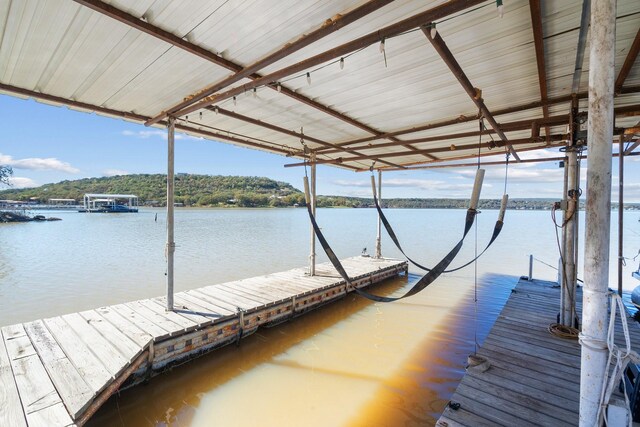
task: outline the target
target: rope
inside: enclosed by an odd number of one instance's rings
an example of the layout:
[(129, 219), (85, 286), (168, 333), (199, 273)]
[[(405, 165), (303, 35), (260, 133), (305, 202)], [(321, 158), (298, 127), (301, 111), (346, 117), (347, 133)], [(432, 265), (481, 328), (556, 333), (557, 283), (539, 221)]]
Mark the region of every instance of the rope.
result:
[(548, 330), (550, 334), (559, 338), (577, 340), (579, 337), (580, 331), (576, 328), (565, 326), (561, 324), (557, 323), (553, 323), (548, 326)]
[[(607, 368), (613, 364), (613, 369), (609, 372), (605, 372), (598, 412), (598, 426), (604, 421), (608, 426), (608, 421), (606, 415), (606, 410), (613, 392), (616, 390), (629, 363), (640, 363), (640, 357), (637, 352), (631, 350), (629, 331), (623, 302), (620, 296), (616, 293), (610, 292), (611, 303), (610, 312), (610, 318), (605, 349), (606, 348), (609, 352)], [(615, 344), (614, 335), (616, 312), (617, 307), (620, 311), (620, 317), (623, 329), (625, 340), (625, 349), (621, 349)], [(622, 381), (626, 405), (628, 409), (630, 405), (626, 389), (626, 383)], [(630, 416), (629, 423), (632, 423)]]

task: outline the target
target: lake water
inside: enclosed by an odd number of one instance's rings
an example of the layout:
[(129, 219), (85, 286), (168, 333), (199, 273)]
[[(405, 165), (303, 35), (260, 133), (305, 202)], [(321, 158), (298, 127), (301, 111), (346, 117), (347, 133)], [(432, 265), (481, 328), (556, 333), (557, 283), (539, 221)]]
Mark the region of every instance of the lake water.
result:
[[(549, 211), (508, 211), (502, 235), (477, 265), (479, 301), (477, 323), (473, 301), (474, 265), (444, 276), (419, 295), (393, 304), (375, 304), (353, 295), (284, 325), (256, 332), (237, 347), (224, 348), (153, 379), (148, 385), (134, 388), (109, 401), (93, 418), (91, 425), (268, 426), (372, 426), (433, 424), (463, 373), (465, 358), (474, 348), (474, 334), (482, 341), (519, 275), (527, 275), (529, 254), (555, 267), (559, 255)], [(0, 326), (163, 294), (165, 289), (164, 265), (165, 211), (148, 209), (136, 214), (83, 214), (61, 211), (46, 213), (64, 219), (58, 222), (0, 225), (0, 295), (3, 305)], [(308, 264), (309, 227), (305, 209), (222, 210), (180, 209), (176, 210), (176, 290), (184, 290), (288, 269)], [(387, 214), (409, 255), (429, 265), (442, 258), (461, 236), (465, 212), (461, 210), (389, 210)], [(365, 248), (374, 253), (377, 216), (374, 209), (318, 209), (318, 222), (339, 258), (356, 255)], [(625, 212), (625, 255), (633, 257), (640, 247), (640, 212)], [(485, 210), (478, 217), (477, 239), (480, 249), (488, 242), (498, 212)], [(473, 230), (453, 266), (473, 258), (475, 235)], [(385, 283), (382, 288), (391, 293), (417, 279), (417, 270), (412, 275)], [(536, 261), (533, 277), (554, 280), (557, 272)], [(625, 288), (630, 290), (639, 283), (630, 276), (638, 264), (630, 260), (624, 272)], [(383, 256), (401, 257), (383, 231)], [(617, 276), (614, 254), (610, 276), (613, 287)], [(612, 254), (616, 253), (617, 227), (613, 224)], [(320, 262), (327, 259), (318, 247)]]

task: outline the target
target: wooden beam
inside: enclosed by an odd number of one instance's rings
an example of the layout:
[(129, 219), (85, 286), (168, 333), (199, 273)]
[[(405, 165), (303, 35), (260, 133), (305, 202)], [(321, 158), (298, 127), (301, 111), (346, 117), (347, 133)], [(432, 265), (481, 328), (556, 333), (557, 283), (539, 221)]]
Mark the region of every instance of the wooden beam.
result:
[[(0, 83), (0, 90), (37, 99), (54, 103), (96, 112), (106, 115), (139, 122), (143, 123), (150, 117), (130, 112), (126, 112), (86, 103), (78, 101), (75, 101), (60, 97)], [(176, 123), (176, 129), (193, 133), (208, 137), (237, 143), (243, 145), (275, 152), (279, 154), (290, 155), (291, 151), (277, 144), (268, 141), (264, 144), (257, 143), (243, 138), (195, 128)], [(158, 124), (165, 125), (167, 124), (163, 121)]]
[[(509, 132), (530, 129), (534, 126), (555, 126), (568, 124), (569, 119), (569, 115), (559, 115), (546, 118), (524, 120), (504, 123), (499, 123), (500, 128), (505, 132)], [(496, 132), (492, 129), (487, 129), (481, 132), (479, 131), (473, 131), (448, 134), (405, 140), (402, 142), (413, 144), (441, 141), (492, 134)], [(349, 148), (361, 151), (397, 146), (400, 144), (395, 143), (377, 143), (379, 144), (356, 145)], [(336, 149), (322, 150), (322, 154), (334, 154), (343, 151)]]
[[(399, 136), (444, 127), (476, 120), (479, 118), (477, 114), (471, 115), (462, 115), (455, 118), (445, 120), (416, 126), (385, 133), (378, 136), (374, 136), (355, 139), (335, 144), (341, 147), (386, 138), (390, 136)], [(547, 102), (537, 101), (517, 105), (493, 111), (494, 116), (509, 114), (528, 110), (541, 107), (545, 105), (551, 106), (567, 102), (571, 102), (573, 96), (570, 94), (547, 99)], [(620, 94), (635, 94), (640, 92), (640, 86), (622, 87)], [(588, 92), (582, 92), (576, 95), (578, 99), (587, 99)], [(323, 152), (325, 149), (319, 149), (318, 152)]]
[(621, 69), (617, 77), (615, 84), (615, 93), (619, 94), (621, 91), (625, 81), (635, 62), (640, 51), (640, 28), (637, 33)]
[[(226, 88), (244, 78), (249, 77), (260, 70), (321, 39), (371, 13), (377, 11), (394, 0), (371, 0), (366, 3), (343, 15), (328, 19), (321, 27), (302, 36), (272, 53), (238, 70), (233, 74), (191, 95), (184, 100), (149, 120), (145, 125), (151, 125), (167, 117), (168, 114), (172, 114), (188, 107), (214, 93)], [(97, 3), (96, 0), (90, 0), (91, 3)], [(88, 0), (79, 0), (83, 3)]]
[(584, 60), (584, 55), (590, 23), (590, 10), (591, 0), (583, 0), (581, 13), (580, 30), (579, 28), (578, 43), (576, 49), (576, 57), (572, 82), (572, 93), (577, 93), (579, 90), (580, 82), (582, 74), (582, 68)]
[[(286, 46), (274, 53), (246, 67), (242, 66), (204, 49), (177, 36), (99, 0), (75, 0), (80, 4), (148, 34), (211, 62), (233, 71), (235, 74), (207, 88), (203, 89), (203, 93), (213, 88), (221, 89), (245, 77), (254, 80), (261, 79), (261, 75), (256, 73), (256, 71), (333, 32), (378, 9), (391, 2), (393, 0), (373, 0), (340, 17), (331, 20), (322, 27)], [(290, 89), (280, 84), (279, 92), (289, 97), (356, 127), (377, 136), (382, 134), (382, 132)], [(157, 123), (159, 119), (166, 118), (168, 112), (174, 112), (179, 107), (187, 106), (203, 98), (198, 95), (191, 95), (183, 102), (152, 118), (145, 120), (147, 126)], [(279, 90), (274, 84), (265, 86), (273, 90)], [(396, 142), (400, 139), (388, 137)]]
[(386, 38), (393, 37), (435, 20), (441, 19), (449, 15), (479, 4), (485, 0), (452, 0), (423, 12), (412, 16), (396, 23), (373, 32), (329, 50), (316, 55), (256, 79), (249, 83), (238, 86), (225, 92), (209, 96), (194, 104), (175, 113), (178, 117), (249, 91), (258, 86), (268, 86), (277, 82), (282, 79), (340, 57), (378, 42)]
[[(361, 155), (361, 153), (352, 149), (348, 149), (346, 150), (336, 146), (337, 145), (297, 132), (293, 131), (259, 120), (237, 113), (218, 107), (208, 106), (206, 109), (232, 118), (259, 126), (281, 133), (317, 143), (325, 147), (337, 149), (342, 152), (347, 152), (356, 155)], [(402, 167), (402, 166), (385, 161), (381, 159), (374, 159), (378, 162), (395, 167)]]
[[(319, 160), (317, 164), (342, 164), (355, 161), (370, 160), (376, 157), (381, 157), (384, 159), (414, 155), (419, 154), (428, 154), (455, 151), (478, 150), (478, 143), (456, 146), (452, 151), (452, 147), (438, 147), (421, 150), (417, 152), (405, 151), (388, 153), (383, 156), (379, 155), (373, 156), (368, 155), (344, 158), (342, 157), (324, 160)], [(530, 144), (540, 142), (544, 142), (544, 138), (527, 138), (510, 140), (509, 145), (517, 145)], [(491, 142), (483, 142), (480, 147), (486, 149), (492, 149), (496, 147), (502, 147), (507, 145), (502, 141), (493, 141)], [(551, 142), (566, 140), (566, 135), (562, 134), (550, 135)], [(304, 163), (285, 164), (285, 167), (294, 167), (303, 166)], [(441, 161), (445, 161), (445, 159), (438, 159)]]
[[(549, 117), (549, 109), (547, 104), (546, 104), (548, 91), (547, 88), (546, 65), (545, 58), (543, 31), (541, 15), (541, 7), (540, 0), (529, 0), (532, 26), (534, 39), (534, 43), (540, 91), (540, 98), (543, 103), (542, 107), (543, 115), (545, 119)], [(550, 130), (549, 126), (545, 126), (545, 135), (550, 135)]]
[(459, 82), (465, 91), (481, 112), (483, 116), (501, 139), (507, 146), (509, 150), (517, 161), (519, 161), (519, 157), (500, 128), (492, 114), (486, 106), (478, 90), (474, 87), (449, 49), (438, 32), (432, 37), (430, 29), (422, 26), (422, 31)]

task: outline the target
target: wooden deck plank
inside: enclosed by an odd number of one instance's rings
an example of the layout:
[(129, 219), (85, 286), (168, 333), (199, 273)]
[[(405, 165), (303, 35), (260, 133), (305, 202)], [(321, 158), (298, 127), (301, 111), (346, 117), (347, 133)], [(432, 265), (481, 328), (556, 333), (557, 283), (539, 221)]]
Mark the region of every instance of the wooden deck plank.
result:
[(109, 307), (103, 307), (95, 310), (100, 316), (112, 324), (113, 326), (126, 335), (135, 343), (140, 347), (144, 348), (153, 340), (153, 336), (119, 314), (116, 311)]
[[(184, 308), (180, 306), (174, 295), (174, 309), (172, 313), (185, 318), (188, 321), (196, 324), (198, 328), (207, 326), (213, 323), (216, 317), (209, 316), (203, 315), (195, 311)], [(166, 311), (167, 301), (166, 297), (159, 297), (148, 300), (154, 304), (159, 308), (155, 308)], [(171, 318), (173, 319), (173, 315)]]
[(106, 339), (85, 319), (77, 313), (62, 316), (62, 318), (76, 333), (79, 339), (85, 343), (99, 359), (113, 377), (116, 377), (121, 371), (125, 369), (129, 361), (113, 344)]
[[(115, 312), (127, 320), (134, 324), (154, 338), (154, 340), (160, 340), (170, 336), (170, 330), (166, 329), (143, 316), (125, 303), (109, 307)], [(104, 317), (104, 308), (98, 310)]]
[(105, 319), (97, 312), (93, 310), (89, 310), (79, 313), (81, 317), (99, 333), (115, 348), (123, 355), (128, 362), (132, 362), (144, 349), (145, 346), (138, 345), (125, 334), (112, 324)]
[[(138, 301), (124, 303), (125, 306), (139, 315), (144, 318), (165, 330), (168, 331), (170, 336), (182, 333), (186, 330), (186, 328), (163, 315), (155, 312), (142, 304)], [(189, 323), (190, 327), (193, 323)]]
[(39, 355), (48, 374), (56, 388), (68, 412), (74, 419), (79, 416), (90, 403), (95, 394), (85, 380), (72, 363), (41, 320), (24, 324), (26, 331)]
[(5, 339), (1, 331), (0, 334), (0, 425), (22, 427), (27, 425), (21, 402), (10, 361), (5, 344)]
[(81, 340), (62, 318), (58, 317), (43, 320), (45, 325), (51, 334), (89, 386), (94, 394), (98, 393), (108, 385), (112, 378), (112, 376), (103, 364)]
[(187, 331), (195, 329), (202, 323), (210, 324), (210, 320), (201, 316), (197, 316), (198, 320), (193, 320), (172, 311), (167, 311), (166, 306), (166, 301), (155, 301), (153, 299), (139, 301), (138, 303), (142, 306), (180, 326), (183, 330)]
[(199, 298), (187, 292), (182, 292), (176, 295), (176, 297), (180, 298), (186, 302), (188, 307), (192, 304), (205, 309), (205, 313), (209, 312), (215, 315), (219, 315), (224, 318), (236, 315), (235, 311), (232, 311), (218, 305), (211, 303), (203, 298)]
[[(467, 412), (504, 425), (574, 425), (578, 422), (580, 379), (580, 346), (577, 341), (561, 339), (550, 334), (547, 329), (549, 324), (556, 321), (559, 301), (560, 289), (549, 282), (520, 280), (479, 350), (479, 354), (487, 357), (492, 367), (484, 373), (468, 372), (463, 378), (451, 400), (459, 401)], [(464, 424), (469, 415), (445, 408), (441, 421)], [(629, 326), (633, 349), (640, 347), (640, 328), (634, 320)], [(622, 344), (623, 340), (621, 321), (616, 318), (616, 340)], [(577, 311), (581, 312), (581, 289), (578, 289)], [(517, 416), (517, 420), (504, 416), (508, 411)]]
[(230, 313), (238, 313), (238, 306), (231, 304), (224, 300), (220, 299), (216, 299), (216, 297), (207, 294), (200, 291), (200, 289), (195, 289), (184, 292), (188, 295), (197, 300), (201, 300), (208, 303), (212, 304), (225, 310)]

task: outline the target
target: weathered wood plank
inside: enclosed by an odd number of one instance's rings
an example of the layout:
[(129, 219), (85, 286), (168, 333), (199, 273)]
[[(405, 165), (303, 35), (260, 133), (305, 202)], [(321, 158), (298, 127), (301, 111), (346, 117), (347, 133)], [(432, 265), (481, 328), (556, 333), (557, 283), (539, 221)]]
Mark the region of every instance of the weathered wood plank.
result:
[(0, 331), (0, 425), (7, 426), (26, 427), (26, 421), (12, 368), (5, 344), (5, 339)]
[(80, 316), (91, 326), (127, 359), (128, 363), (132, 361), (144, 350), (144, 347), (138, 345), (125, 334), (105, 319), (97, 312), (93, 310), (80, 312)]
[(48, 374), (56, 388), (69, 414), (75, 419), (84, 411), (94, 397), (94, 393), (82, 376), (73, 365), (44, 324), (41, 320), (24, 324), (27, 333), (39, 355)]
[(105, 307), (94, 310), (94, 311), (120, 331), (126, 335), (135, 343), (140, 347), (145, 348), (153, 340), (153, 336), (119, 314), (114, 310), (108, 307)]
[[(210, 325), (214, 319), (209, 316), (204, 316), (194, 311), (184, 309), (177, 305), (174, 297), (174, 310), (170, 313), (173, 314), (170, 318), (175, 320), (174, 314), (184, 318), (193, 325), (197, 325), (197, 327), (202, 327)], [(167, 302), (166, 297), (161, 297), (148, 300), (151, 303), (156, 306), (155, 310), (160, 310), (166, 313)], [(189, 326), (185, 329), (193, 328), (193, 326)]]
[(61, 317), (44, 319), (44, 323), (58, 344), (90, 387), (94, 394), (99, 393), (112, 380), (112, 375), (101, 362), (86, 345), (68, 325)]
[[(166, 303), (167, 302), (150, 300), (144, 300), (138, 301), (139, 304), (153, 312), (157, 315), (162, 317), (180, 326), (184, 330), (186, 331), (194, 329), (198, 327), (200, 323), (199, 321), (189, 319), (176, 313), (166, 310)], [(210, 323), (209, 319), (202, 317), (201, 320), (206, 323)]]
[(27, 414), (27, 419), (29, 427), (62, 427), (75, 425), (69, 416), (62, 403), (58, 403), (42, 409), (38, 411)]
[[(125, 304), (114, 305), (109, 308), (130, 322), (134, 324), (154, 338), (154, 340), (160, 340), (170, 336), (170, 331), (157, 324), (138, 313), (138, 312)], [(105, 316), (105, 307), (97, 310), (101, 315)]]
[(76, 333), (80, 340), (84, 342), (89, 349), (93, 352), (107, 369), (110, 374), (115, 377), (123, 370), (125, 369), (129, 361), (113, 344), (106, 339), (81, 316), (77, 313), (61, 316), (66, 322)]
[(186, 328), (162, 315), (157, 313), (141, 304), (138, 300), (133, 302), (125, 303), (124, 306), (125, 306), (140, 316), (146, 318), (150, 322), (169, 332), (169, 335), (173, 335), (183, 333)]
[(180, 298), (185, 301), (188, 307), (191, 307), (191, 305), (195, 305), (197, 307), (201, 307), (207, 310), (203, 313), (211, 313), (215, 315), (219, 315), (223, 318), (235, 316), (236, 312), (212, 303), (206, 300), (192, 295), (187, 292), (181, 292), (174, 297)]

